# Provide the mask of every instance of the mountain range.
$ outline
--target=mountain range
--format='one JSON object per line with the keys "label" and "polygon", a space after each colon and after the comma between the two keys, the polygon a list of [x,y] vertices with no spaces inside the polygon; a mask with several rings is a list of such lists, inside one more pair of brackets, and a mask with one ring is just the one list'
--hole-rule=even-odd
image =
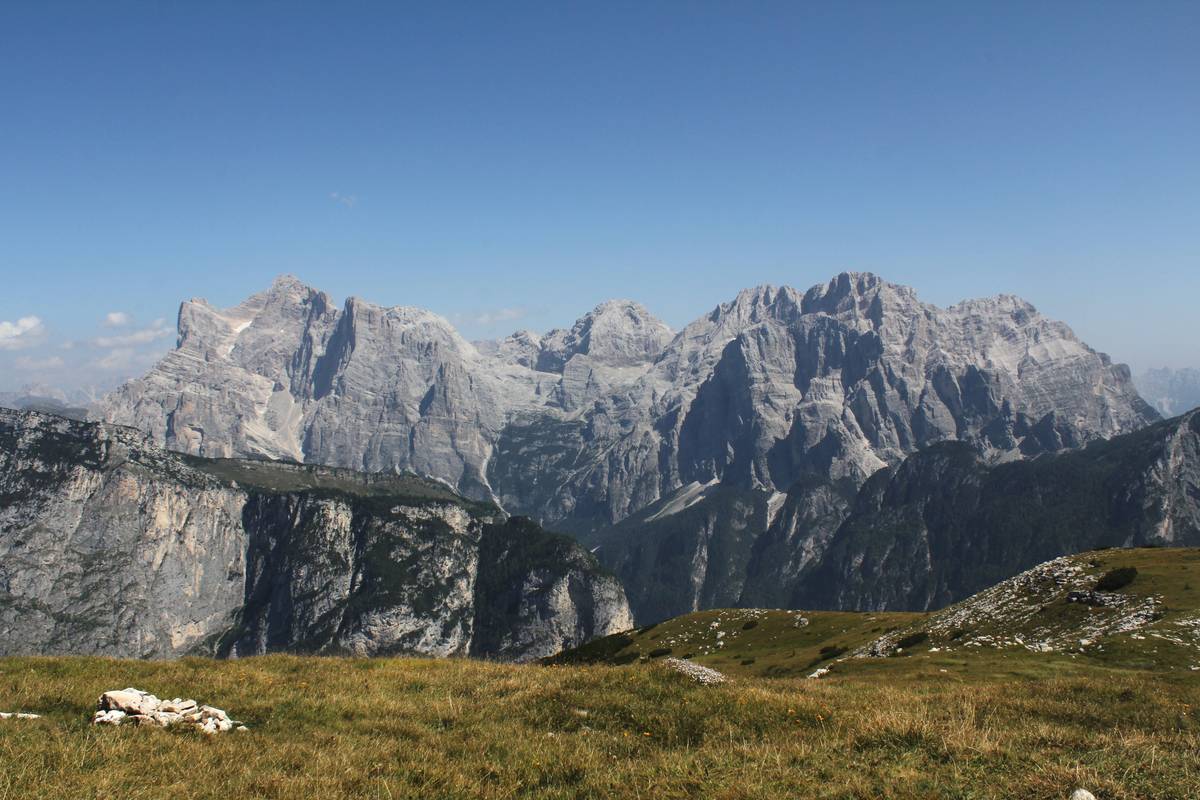
{"label": "mountain range", "polygon": [[[675,332],[632,300],[603,302],[568,328],[468,343],[445,319],[419,308],[378,306],[353,297],[341,305],[289,275],[230,309],[195,298],[180,305],[177,345],[154,368],[93,405],[89,424],[32,413],[7,417],[5,476],[11,501],[0,519],[0,543],[12,557],[3,578],[10,635],[51,648],[118,649],[152,655],[204,652],[232,655],[280,650],[541,656],[626,623],[646,623],[706,608],[737,606],[922,610],[945,605],[1048,558],[1097,546],[1200,544],[1197,416],[1164,421],[1134,388],[1129,372],[1018,297],[1005,295],[939,308],[870,273],[844,273],[805,291],[768,285],[746,290]],[[123,584],[106,576],[83,596],[55,589],[115,557],[142,564]],[[96,613],[132,592],[136,620]],[[121,507],[133,498],[152,524]],[[173,609],[147,629],[155,606]],[[98,524],[120,544],[90,532]],[[52,555],[33,559],[31,542]]]}
{"label": "mountain range", "polygon": [[1136,384],[1140,393],[1164,416],[1172,416],[1180,414],[1200,406],[1200,369],[1190,368],[1179,369],[1159,368],[1144,371],[1136,377]]}
{"label": "mountain range", "polygon": [[750,289],[674,333],[635,302],[608,301],[580,318],[569,331],[519,332],[499,341],[469,344],[442,317],[414,307],[383,308],[352,297],[337,309],[328,296],[287,276],[232,309],[217,309],[198,299],[180,306],[178,346],[147,374],[108,395],[101,410],[105,420],[142,429],[170,449],[211,457],[266,456],[373,471],[410,470],[447,483],[461,493],[570,531],[586,533],[615,523],[694,484],[720,484],[779,493],[813,473],[860,484],[874,472],[933,442],[959,439],[994,461],[1069,448],[1134,430],[1159,417],[1136,393],[1127,368],[1086,346],[1066,327],[1013,296],[967,301],[943,310],[920,301],[912,290],[864,273],[844,273],[805,292],[766,286]]}
{"label": "mountain range", "polygon": [[[844,273],[805,291],[767,285],[747,290],[675,332],[633,301],[609,301],[584,314],[572,327],[539,334],[523,330],[498,341],[468,343],[445,319],[419,308],[379,306],[351,297],[339,309],[327,295],[287,276],[237,306],[221,310],[198,298],[181,304],[177,346],[151,372],[108,395],[101,409],[104,420],[142,429],[167,448],[210,457],[266,456],[373,471],[410,471],[441,481],[463,494],[577,536],[625,581],[639,618],[737,602],[764,534],[784,516],[798,524],[810,514],[825,520],[787,538],[788,556],[775,566],[795,572],[820,555],[858,488],[872,475],[937,442],[960,441],[989,465],[1056,452],[1137,430],[1160,417],[1135,391],[1128,369],[1082,343],[1065,324],[1046,318],[1027,302],[1006,295],[940,308],[921,301],[914,291],[867,273]],[[665,593],[639,575],[663,572],[668,562],[689,588]],[[666,538],[667,552],[652,548],[664,528],[684,530]]]}

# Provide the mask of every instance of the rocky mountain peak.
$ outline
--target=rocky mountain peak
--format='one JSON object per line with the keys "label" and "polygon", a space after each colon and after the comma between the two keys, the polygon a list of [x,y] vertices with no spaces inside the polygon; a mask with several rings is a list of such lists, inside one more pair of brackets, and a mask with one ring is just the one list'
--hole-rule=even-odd
{"label": "rocky mountain peak", "polygon": [[1030,302],[1018,296],[1010,294],[998,294],[991,297],[968,299],[950,306],[947,310],[953,312],[963,314],[993,314],[1024,315],[1028,317],[1038,316],[1039,312]]}
{"label": "rocky mountain peak", "polygon": [[268,303],[282,305],[290,301],[299,303],[314,295],[322,293],[291,274],[285,273],[277,276],[268,288],[252,296],[248,302],[258,300],[264,305]]}
{"label": "rocky mountain peak", "polygon": [[530,369],[536,369],[542,346],[542,337],[535,332],[522,329],[498,340],[480,340],[472,343],[479,353],[500,363],[516,365]]}
{"label": "rocky mountain peak", "polygon": [[300,310],[315,302],[325,307],[332,305],[332,300],[328,295],[306,284],[291,274],[283,274],[276,277],[269,287],[252,295],[240,304],[225,310],[217,309],[203,299],[193,299],[190,303],[199,305],[233,319],[242,320],[255,318],[261,315],[265,315],[264,323],[271,323],[273,316],[289,317],[296,316]]}
{"label": "rocky mountain peak", "polygon": [[575,355],[586,355],[597,362],[613,366],[629,366],[653,361],[673,338],[674,333],[667,325],[653,316],[640,304],[630,300],[610,300],[599,305],[579,319],[570,330],[558,329],[548,332],[542,339],[542,352],[537,366],[544,371],[561,372],[564,365]]}
{"label": "rocky mountain peak", "polygon": [[359,336],[367,334],[386,337],[400,343],[410,344],[434,342],[471,357],[476,354],[475,347],[463,338],[447,319],[429,310],[412,306],[382,306],[351,296],[345,303],[343,314]]}
{"label": "rocky mountain peak", "polygon": [[468,502],[438,483],[407,474],[371,474],[289,462],[187,459],[151,444],[143,433],[123,427],[0,409],[0,497],[4,498],[4,523],[0,528],[0,653],[84,653],[143,658],[205,653],[240,656],[283,650],[377,655],[411,653],[530,660],[633,625],[624,591],[577,543],[523,520],[505,519],[493,505]]}
{"label": "rocky mountain peak", "polygon": [[885,318],[909,317],[921,313],[925,306],[910,287],[889,282],[872,273],[866,272],[842,272],[825,284],[813,286],[803,295],[802,308],[804,314],[824,314],[862,322],[876,328],[883,326]]}

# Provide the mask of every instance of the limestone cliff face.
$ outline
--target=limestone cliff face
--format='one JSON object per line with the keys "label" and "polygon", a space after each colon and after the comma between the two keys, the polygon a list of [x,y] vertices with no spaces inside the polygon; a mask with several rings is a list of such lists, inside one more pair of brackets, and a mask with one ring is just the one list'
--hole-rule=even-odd
{"label": "limestone cliff face", "polygon": [[0,650],[6,653],[98,653],[139,657],[159,657],[194,650],[223,626],[240,603],[245,570],[245,538],[240,519],[245,494],[191,468],[149,444],[141,434],[122,428],[83,424],[48,415],[0,410]]}
{"label": "limestone cliff face", "polygon": [[873,475],[862,485],[813,474],[796,482],[786,494],[696,483],[618,525],[596,538],[602,559],[625,583],[639,625],[712,606],[811,608],[847,610],[920,610],[940,608],[1044,560],[1103,546],[1200,546],[1200,414],[1200,410],[1081,448],[1031,459],[993,463],[964,441],[938,442]]}
{"label": "limestone cliff face", "polygon": [[727,486],[693,484],[681,495],[663,503],[654,504],[594,538],[600,560],[622,579],[639,625],[706,608],[735,606],[742,595],[754,544],[768,524],[770,505],[766,492]]}
{"label": "limestone cliff face", "polygon": [[384,308],[352,298],[338,310],[327,296],[287,277],[235,308],[219,310],[198,299],[182,304],[178,347],[144,377],[130,382],[106,398],[104,418],[141,429],[169,448],[203,456],[264,455],[366,470],[411,470],[446,482],[469,497],[497,501],[505,510],[584,534],[618,522],[698,481],[780,493],[811,473],[858,483],[932,442],[960,439],[991,461],[1062,450],[1134,430],[1158,417],[1131,386],[1129,373],[1018,298],[1003,296],[940,308],[921,302],[912,290],[864,273],[845,273],[806,292],[774,287],[751,288],[674,334],[635,302],[603,303],[569,328],[540,335],[522,331],[502,341],[468,344],[440,317],[413,307]]}
{"label": "limestone cliff face", "polygon": [[1058,556],[1101,547],[1200,546],[1200,410],[1076,451],[1029,461],[989,465],[962,443],[945,443],[916,454],[896,468],[882,471],[865,483],[848,516],[833,535],[823,554],[787,587],[787,602],[796,606],[847,609],[935,609],[954,602],[1033,565]]}
{"label": "limestone cliff face", "polygon": [[247,655],[274,651],[343,652],[363,656],[416,652],[439,656],[465,654],[473,636],[472,618],[480,532],[485,523],[454,502],[384,508],[379,502],[288,493],[252,496],[245,511],[250,536],[245,601],[237,627],[221,648],[222,654]]}
{"label": "limestone cliff face", "polygon": [[488,655],[523,660],[551,655],[572,646],[568,642],[585,641],[602,635],[605,630],[623,631],[633,627],[633,618],[620,583],[612,576],[595,574],[595,562],[589,554],[563,537],[548,535],[527,518],[512,518],[505,523],[486,526],[481,543],[475,607],[475,635],[470,652],[475,655]]}
{"label": "limestone cliff face", "polygon": [[[75,422],[49,415],[0,409],[0,653],[81,653],[164,658],[189,653],[250,654],[281,650],[305,652],[475,654],[516,659],[534,658],[629,625],[629,609],[619,585],[573,542],[533,527],[509,538],[529,551],[498,578],[490,561],[480,582],[480,556],[493,530],[507,527],[496,508],[466,501],[439,485],[418,478],[261,461],[214,461],[165,451],[140,432],[108,424]],[[496,607],[501,597],[518,599],[514,609]]]}

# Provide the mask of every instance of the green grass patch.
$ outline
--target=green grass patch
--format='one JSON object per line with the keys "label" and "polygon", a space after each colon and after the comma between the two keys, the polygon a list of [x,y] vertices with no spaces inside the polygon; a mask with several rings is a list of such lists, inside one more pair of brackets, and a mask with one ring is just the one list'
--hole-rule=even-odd
{"label": "green grass patch", "polygon": [[[703,687],[655,662],[624,667],[508,665],[466,660],[376,659],[276,656],[230,661],[122,661],[94,658],[0,658],[0,708],[44,713],[41,721],[0,721],[0,798],[188,797],[193,798],[629,798],[1015,798],[1065,797],[1079,785],[1106,799],[1194,797],[1200,730],[1200,683],[1189,675],[1108,669],[1033,654],[1018,663],[993,652],[971,660],[875,659],[859,671],[834,679],[762,678],[748,670],[722,686]],[[87,719],[101,691],[129,685],[213,703],[249,722],[251,732],[208,738],[186,731],[92,728]]]}

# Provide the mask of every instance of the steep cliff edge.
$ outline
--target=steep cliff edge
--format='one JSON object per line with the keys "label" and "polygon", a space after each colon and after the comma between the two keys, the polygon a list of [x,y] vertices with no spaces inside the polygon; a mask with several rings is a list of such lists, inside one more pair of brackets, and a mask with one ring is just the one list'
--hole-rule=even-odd
{"label": "steep cliff edge", "polygon": [[[470,654],[525,660],[628,626],[629,612],[621,586],[570,540],[526,524],[513,527],[494,506],[467,501],[437,483],[407,475],[368,475],[347,470],[267,461],[211,460],[163,450],[142,433],[116,425],[78,422],[41,413],[0,410],[0,654],[78,653],[157,658],[196,653],[241,655],[281,650],[308,652]],[[497,577],[496,536],[524,555]]]}

